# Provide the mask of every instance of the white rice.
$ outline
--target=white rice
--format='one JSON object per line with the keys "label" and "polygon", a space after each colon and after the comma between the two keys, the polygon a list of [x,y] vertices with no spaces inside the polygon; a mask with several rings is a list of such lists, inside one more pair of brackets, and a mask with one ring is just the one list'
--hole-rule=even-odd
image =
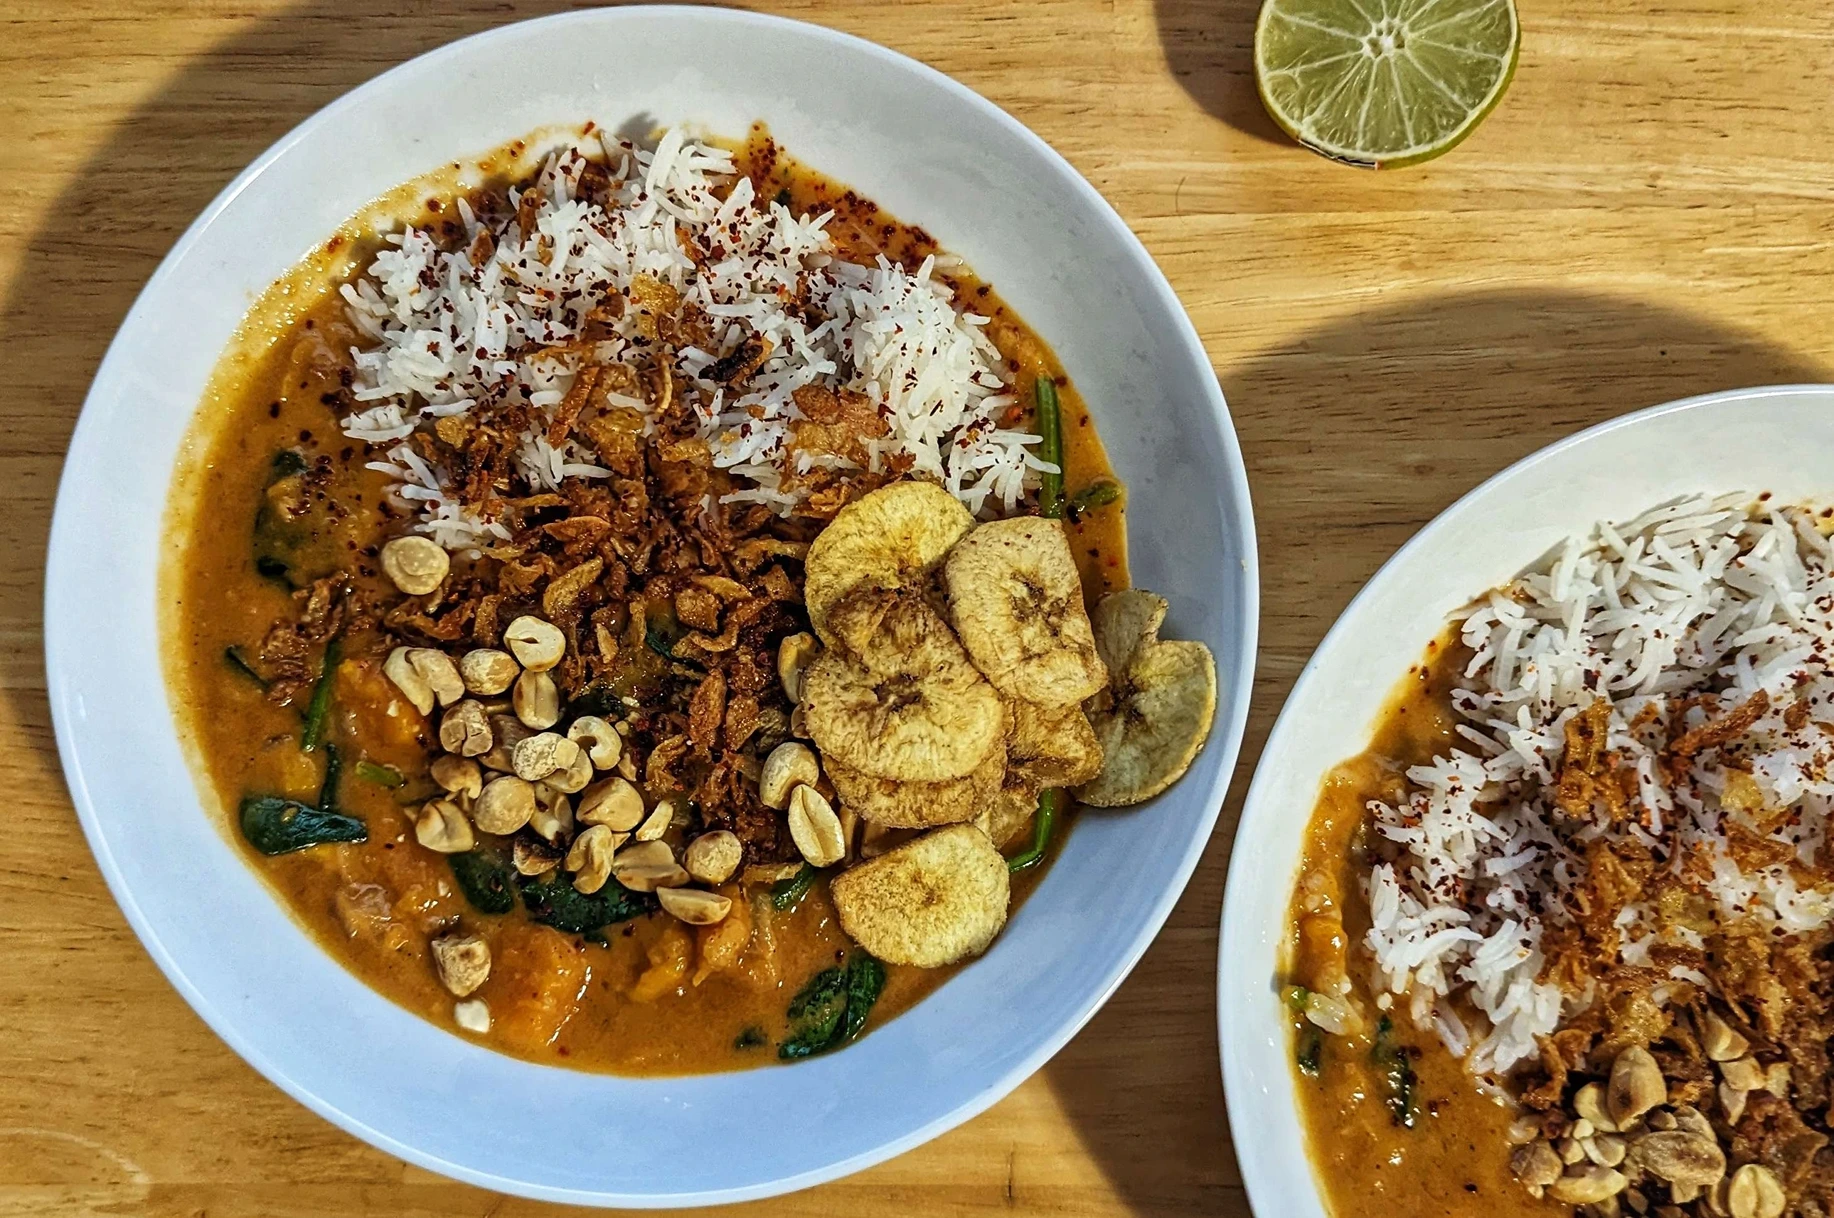
{"label": "white rice", "polygon": [[[998,426],[1013,401],[1009,370],[983,331],[988,319],[956,308],[946,287],[932,278],[933,258],[912,272],[881,257],[874,266],[840,261],[825,228],[832,214],[795,216],[782,204],[756,199],[750,179],[737,175],[731,155],[674,129],[649,149],[609,137],[551,155],[537,180],[543,199],[531,234],[506,218],[493,229],[497,249],[483,266],[471,266],[466,249],[443,253],[428,233],[410,227],[395,235],[344,297],[364,345],[356,350],[356,397],[367,406],[344,420],[345,434],[384,450],[374,465],[397,480],[401,497],[419,506],[418,528],[449,548],[468,549],[505,535],[504,527],[456,501],[444,470],[427,466],[402,440],[442,416],[464,414],[483,399],[522,401],[547,413],[563,401],[579,357],[550,352],[576,337],[588,311],[609,293],[629,294],[633,278],[646,274],[674,288],[711,318],[719,334],[711,350],[681,350],[674,367],[678,390],[691,396],[716,463],[741,480],[727,501],[757,501],[787,514],[806,492],[791,484],[787,468],[795,389],[815,385],[867,394],[890,424],[890,436],[867,445],[873,469],[892,456],[908,456],[915,472],[936,478],[977,514],[1012,508],[1048,465],[1027,450],[1039,437]],[[518,466],[531,491],[550,490],[563,479],[605,477],[591,454],[572,442],[555,451],[538,428],[524,435]],[[753,332],[770,342],[770,356],[736,395],[701,374]],[[588,157],[606,163],[616,183],[609,209],[575,196]],[[636,311],[627,308],[591,358],[616,362],[632,347]],[[459,215],[474,237],[480,222],[461,201]],[[801,288],[812,308],[790,309]],[[684,239],[703,255],[700,265],[683,250]],[[821,463],[852,468],[843,458],[820,458]]]}
{"label": "white rice", "polygon": [[[1375,990],[1400,997],[1418,1026],[1434,1029],[1474,1072],[1502,1072],[1536,1053],[1535,1041],[1583,1002],[1540,980],[1543,926],[1568,919],[1562,899],[1586,874],[1585,850],[1595,840],[1631,835],[1653,851],[1658,864],[1679,870],[1686,855],[1703,851],[1712,868],[1708,891],[1723,919],[1754,917],[1792,933],[1822,926],[1834,912],[1834,895],[1779,866],[1746,873],[1726,854],[1725,818],[1742,816],[1720,806],[1730,754],[1749,764],[1767,806],[1794,812],[1772,836],[1792,845],[1806,868],[1826,834],[1834,783],[1834,738],[1816,724],[1834,720],[1834,677],[1827,662],[1834,631],[1834,552],[1807,510],[1757,505],[1736,496],[1677,500],[1620,526],[1600,525],[1592,537],[1571,539],[1550,559],[1484,599],[1462,620],[1461,639],[1475,654],[1452,698],[1464,746],[1408,771],[1409,793],[1401,807],[1372,803],[1377,831],[1402,849],[1398,861],[1375,866],[1368,880]],[[1567,816],[1552,803],[1566,723],[1601,697],[1610,703],[1609,747],[1637,770],[1639,793],[1630,818],[1616,826]],[[1770,711],[1726,745],[1697,753],[1679,781],[1668,782],[1655,762],[1668,740],[1673,697],[1716,693],[1718,718],[1762,691],[1770,697]],[[1699,937],[1677,927],[1657,928],[1644,908],[1632,905],[1621,917],[1624,963],[1645,965],[1659,940],[1700,947]],[[1484,1027],[1466,1029],[1451,1000],[1463,999],[1483,1015]],[[1810,713],[1793,731],[1784,710],[1802,700]],[[1711,716],[1694,706],[1679,727],[1697,727]],[[1702,984],[1706,978],[1677,967],[1674,977]],[[1653,703],[1657,719],[1630,726]]]}

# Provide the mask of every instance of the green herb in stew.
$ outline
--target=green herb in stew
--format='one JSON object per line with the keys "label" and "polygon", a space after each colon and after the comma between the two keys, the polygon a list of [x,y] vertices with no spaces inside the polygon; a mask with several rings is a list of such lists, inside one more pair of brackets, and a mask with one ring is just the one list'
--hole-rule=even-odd
{"label": "green herb in stew", "polygon": [[224,656],[225,663],[233,670],[246,677],[264,691],[269,688],[270,682],[259,673],[246,658],[239,647],[233,645],[225,649]]}
{"label": "green herb in stew", "polygon": [[1067,510],[1073,521],[1086,512],[1118,502],[1122,496],[1121,486],[1114,481],[1102,480],[1091,484],[1070,497]]}
{"label": "green herb in stew", "polygon": [[608,683],[600,681],[588,685],[568,703],[562,716],[562,721],[569,722],[581,717],[590,716],[613,720],[623,717],[627,712],[628,708],[623,699]]}
{"label": "green herb in stew", "polygon": [[805,863],[794,876],[773,884],[771,901],[773,908],[779,911],[793,910],[808,893],[818,873],[812,865]]}
{"label": "green herb in stew", "polygon": [[628,890],[614,879],[607,879],[605,886],[596,893],[586,894],[575,889],[569,877],[555,870],[542,877],[522,878],[519,882],[523,904],[533,920],[567,933],[593,935],[607,926],[642,916],[657,907],[654,898]]}
{"label": "green herb in stew", "polygon": [[1308,1023],[1298,1032],[1296,1054],[1296,1063],[1300,1071],[1309,1077],[1317,1077],[1320,1072],[1322,1049],[1322,1037],[1319,1029]]}
{"label": "green herb in stew", "polygon": [[1027,850],[1008,859],[1009,872],[1016,874],[1040,864],[1047,854],[1057,815],[1061,808],[1063,792],[1050,788],[1041,794],[1038,810],[1035,817],[1033,841]]}
{"label": "green herb in stew", "polygon": [[251,796],[244,799],[240,808],[240,826],[245,838],[264,855],[281,855],[323,844],[367,841],[367,829],[362,820],[333,810],[318,808],[297,801],[275,796]]}
{"label": "green herb in stew", "polygon": [[405,776],[395,767],[378,763],[365,759],[358,762],[355,768],[357,775],[365,781],[390,789],[402,788],[406,782]]}
{"label": "green herb in stew", "polygon": [[1036,428],[1041,439],[1038,451],[1039,459],[1057,466],[1057,472],[1045,472],[1040,475],[1039,504],[1040,514],[1047,518],[1060,518],[1063,513],[1063,454],[1061,412],[1055,385],[1051,377],[1040,375],[1035,382]]}
{"label": "green herb in stew", "polygon": [[326,645],[320,673],[305,712],[301,736],[301,750],[311,753],[318,747],[327,725],[336,670],[341,658],[341,642],[335,635]]}
{"label": "green herb in stew", "polygon": [[280,855],[324,844],[367,841],[367,828],[362,820],[337,810],[337,795],[342,769],[341,757],[334,746],[327,745],[325,770],[316,806],[277,796],[248,796],[242,802],[239,812],[239,824],[246,840],[264,855]]}
{"label": "green herb in stew", "polygon": [[473,907],[485,914],[507,914],[515,907],[514,871],[508,859],[496,850],[482,847],[468,852],[449,855],[448,861],[460,890]]}
{"label": "green herb in stew", "polygon": [[308,465],[303,455],[292,449],[282,449],[271,460],[263,497],[255,518],[253,534],[254,563],[258,574],[293,588],[303,587],[315,578],[336,568],[339,556],[330,548],[328,522],[323,508],[311,494],[307,482]]}
{"label": "green herb in stew", "polygon": [[829,968],[816,975],[797,995],[787,1011],[796,1028],[791,1037],[779,1046],[779,1059],[788,1061],[811,1057],[833,1049],[860,1035],[887,979],[881,962],[861,951],[853,955],[844,967]]}
{"label": "green herb in stew", "polygon": [[326,759],[324,774],[316,806],[322,811],[329,812],[336,810],[339,803],[338,794],[343,768],[341,753],[334,744],[326,743],[324,747]]}
{"label": "green herb in stew", "polygon": [[1418,1117],[1416,1089],[1417,1082],[1408,1048],[1396,1041],[1391,1020],[1386,1014],[1380,1019],[1371,1051],[1371,1060],[1381,1073],[1385,1090],[1384,1102],[1395,1125],[1410,1129],[1414,1128]]}

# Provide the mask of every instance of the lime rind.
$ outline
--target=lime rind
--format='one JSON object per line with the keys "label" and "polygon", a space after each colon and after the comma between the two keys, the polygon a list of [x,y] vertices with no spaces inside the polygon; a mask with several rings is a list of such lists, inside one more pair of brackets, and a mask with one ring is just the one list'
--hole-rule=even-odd
{"label": "lime rind", "polygon": [[1266,0],[1255,29],[1256,80],[1265,107],[1276,123],[1299,143],[1330,158],[1367,168],[1398,167],[1433,159],[1459,144],[1495,107],[1512,79],[1519,52],[1520,28],[1513,0]]}

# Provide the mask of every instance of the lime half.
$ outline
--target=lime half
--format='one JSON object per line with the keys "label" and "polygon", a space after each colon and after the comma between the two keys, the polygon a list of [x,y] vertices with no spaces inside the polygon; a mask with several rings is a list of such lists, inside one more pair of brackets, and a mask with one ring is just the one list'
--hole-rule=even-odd
{"label": "lime half", "polygon": [[1513,0],[1266,0],[1257,22],[1254,51],[1257,82],[1262,101],[1275,123],[1301,144],[1335,160],[1371,168],[1403,166],[1436,158],[1464,139],[1497,104],[1513,76],[1519,48],[1519,25]]}

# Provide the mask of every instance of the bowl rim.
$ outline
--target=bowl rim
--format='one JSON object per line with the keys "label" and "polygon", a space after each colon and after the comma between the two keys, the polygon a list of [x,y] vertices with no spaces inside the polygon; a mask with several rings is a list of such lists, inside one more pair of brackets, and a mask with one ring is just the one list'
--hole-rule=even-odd
{"label": "bowl rim", "polygon": [[[1602,421],[1548,444],[1487,477],[1434,516],[1382,563],[1349,601],[1311,653],[1285,697],[1256,762],[1233,839],[1219,929],[1217,979],[1218,1044],[1228,1117],[1246,1194],[1255,1213],[1273,1214],[1286,1211],[1301,1188],[1308,1190],[1319,1214],[1330,1214],[1329,1203],[1296,1112],[1281,1108],[1270,1121],[1265,1094],[1243,1085],[1229,1086],[1232,1075],[1239,1083],[1247,1074],[1244,1056],[1250,1048],[1245,1035],[1236,1031],[1235,1011],[1251,1000],[1242,995],[1266,993],[1269,1003],[1277,1000],[1268,978],[1242,975],[1241,951],[1231,951],[1237,939],[1248,942],[1254,929],[1249,910],[1229,902],[1229,892],[1246,887],[1239,880],[1252,867],[1265,867],[1265,860],[1249,861],[1250,846],[1282,810],[1265,793],[1274,780],[1269,760],[1289,751],[1299,704],[1314,682],[1323,680],[1320,657],[1351,632],[1363,605],[1416,551],[1430,547],[1455,519],[1503,483],[1525,475],[1613,432],[1645,425],[1659,418],[1744,402],[1834,393],[1834,385],[1803,382],[1712,391],[1646,407]],[[1262,1152],[1287,1149],[1294,1137],[1306,1170],[1303,1184],[1284,1168],[1284,1156]]]}
{"label": "bowl rim", "polygon": [[[1055,149],[996,104],[926,63],[857,36],[797,19],[717,6],[642,4],[567,12],[491,27],[416,55],[341,94],[289,130],[239,172],[182,232],[129,308],[95,373],[66,451],[47,548],[44,601],[44,653],[54,732],[66,783],[96,864],[129,924],[162,973],[216,1036],[286,1094],[335,1126],[407,1162],[460,1181],[512,1195],[564,1203],[637,1208],[670,1208],[762,1199],[838,1179],[910,1150],[983,1112],[1036,1072],[1089,1022],[1136,966],[1182,896],[1214,831],[1238,758],[1252,694],[1260,610],[1258,551],[1246,467],[1224,396],[1195,325],[1147,248],[1102,195]],[[314,1092],[238,1030],[189,978],[129,890],[107,843],[73,743],[75,709],[60,695],[60,653],[73,645],[58,611],[74,562],[67,505],[86,491],[71,475],[70,456],[96,443],[99,411],[89,410],[98,388],[118,380],[125,335],[144,326],[152,299],[221,213],[291,147],[390,85],[503,38],[543,31],[672,17],[744,30],[767,28],[859,53],[953,96],[1063,171],[1084,210],[1116,239],[1138,265],[1143,283],[1176,322],[1172,339],[1199,368],[1210,368],[1204,404],[1216,426],[1223,467],[1213,472],[1214,487],[1235,525],[1242,620],[1234,626],[1245,662],[1219,691],[1229,696],[1230,713],[1214,725],[1207,747],[1221,756],[1214,781],[1201,798],[1206,808],[1165,888],[1157,896],[1117,964],[1082,1000],[1076,1013],[987,1085],[935,1119],[871,1150],[809,1170],[775,1176],[753,1184],[700,1191],[633,1193],[557,1187],[482,1170],[420,1149],[385,1133]]]}

